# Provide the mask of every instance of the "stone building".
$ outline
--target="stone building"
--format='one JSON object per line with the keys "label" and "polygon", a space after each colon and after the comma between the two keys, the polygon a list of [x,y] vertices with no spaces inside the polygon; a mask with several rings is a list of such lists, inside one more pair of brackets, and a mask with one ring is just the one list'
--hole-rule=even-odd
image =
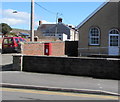
{"label": "stone building", "polygon": [[98,8],[88,17],[81,23],[78,25],[79,35],[78,53],[79,56],[97,55],[115,55],[119,56],[120,54],[120,15],[120,2],[105,2]]}

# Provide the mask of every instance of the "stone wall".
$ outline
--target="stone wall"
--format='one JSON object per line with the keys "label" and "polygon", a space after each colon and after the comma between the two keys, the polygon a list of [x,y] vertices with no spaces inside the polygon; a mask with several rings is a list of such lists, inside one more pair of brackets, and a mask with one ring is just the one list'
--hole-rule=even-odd
{"label": "stone wall", "polygon": [[33,72],[42,73],[51,73],[60,74],[71,75],[84,76],[88,76],[97,78],[116,79],[120,79],[119,75],[120,71],[120,59],[116,59],[108,58],[110,59],[104,58],[77,58],[61,57],[39,56],[24,56],[23,59],[23,71]]}
{"label": "stone wall", "polygon": [[17,71],[21,71],[22,67],[22,58],[24,58],[20,55],[14,55],[13,58],[13,66],[12,70]]}
{"label": "stone wall", "polygon": [[[108,55],[109,53],[109,31],[114,28],[119,29],[119,25],[120,23],[118,23],[120,20],[118,16],[119,16],[118,7],[118,2],[109,2],[96,13],[82,25],[81,26],[78,30],[79,30],[79,45],[78,50],[79,56],[85,56],[97,54],[101,54],[104,55],[102,54]],[[89,34],[91,26],[92,27],[96,27],[100,29],[100,41],[99,45],[92,45],[89,43],[90,39]],[[120,53],[119,54],[120,56]]]}

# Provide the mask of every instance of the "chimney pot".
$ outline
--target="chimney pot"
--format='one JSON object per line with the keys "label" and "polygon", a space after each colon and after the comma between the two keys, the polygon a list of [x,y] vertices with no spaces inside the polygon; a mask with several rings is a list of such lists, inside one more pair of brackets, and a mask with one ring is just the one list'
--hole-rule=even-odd
{"label": "chimney pot", "polygon": [[71,24],[69,27],[72,28]]}
{"label": "chimney pot", "polygon": [[42,21],[39,21],[39,25],[43,24],[42,23]]}
{"label": "chimney pot", "polygon": [[58,23],[62,23],[62,18],[58,18]]}

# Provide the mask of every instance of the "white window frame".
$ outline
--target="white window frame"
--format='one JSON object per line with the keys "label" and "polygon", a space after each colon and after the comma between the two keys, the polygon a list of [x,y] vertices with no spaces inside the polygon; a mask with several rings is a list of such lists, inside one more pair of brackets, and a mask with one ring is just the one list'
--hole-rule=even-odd
{"label": "white window frame", "polygon": [[[119,41],[118,46],[120,46],[120,31],[117,29],[112,29],[110,30],[109,31],[109,48],[110,46],[110,36],[114,35],[112,36],[118,36],[119,37],[118,41],[119,39],[118,43]],[[117,31],[119,33],[110,33],[113,31]]]}
{"label": "white window frame", "polygon": [[[110,40],[111,35],[112,36],[114,36],[118,37],[118,43],[119,41],[119,34],[109,34],[109,40]],[[119,42],[118,45],[111,45],[111,41],[109,41],[109,45],[110,46],[119,46]]]}
{"label": "white window frame", "polygon": [[[92,27],[91,29],[90,27],[89,34],[89,45],[100,45],[100,29],[96,27]],[[98,36],[91,36],[91,30],[94,28],[98,30]],[[93,44],[92,42],[92,38],[97,38],[98,40],[98,44],[93,43],[95,44]]]}
{"label": "white window frame", "polygon": [[[109,34],[120,34],[120,31],[117,29],[111,29],[109,32]],[[110,33],[113,31],[117,31],[119,33]]]}

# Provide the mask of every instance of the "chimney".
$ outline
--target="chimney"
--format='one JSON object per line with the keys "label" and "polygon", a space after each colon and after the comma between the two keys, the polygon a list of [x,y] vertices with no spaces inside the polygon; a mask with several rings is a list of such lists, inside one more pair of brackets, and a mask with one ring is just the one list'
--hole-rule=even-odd
{"label": "chimney", "polygon": [[58,23],[62,23],[62,18],[58,18]]}
{"label": "chimney", "polygon": [[73,28],[71,27],[73,26],[69,25],[70,28]]}
{"label": "chimney", "polygon": [[39,25],[43,24],[42,23],[42,21],[39,21]]}

